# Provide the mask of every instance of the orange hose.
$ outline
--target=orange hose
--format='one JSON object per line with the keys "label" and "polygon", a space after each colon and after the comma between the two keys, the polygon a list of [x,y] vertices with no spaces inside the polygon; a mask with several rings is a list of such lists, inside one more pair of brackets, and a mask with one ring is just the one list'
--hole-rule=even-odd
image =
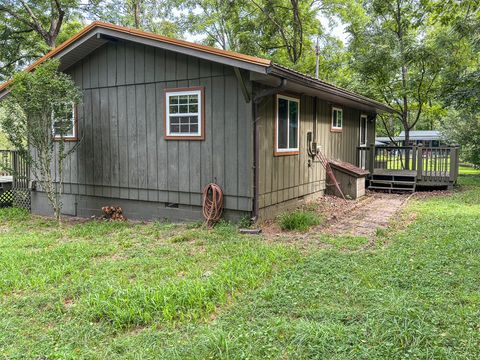
{"label": "orange hose", "polygon": [[220,186],[214,183],[210,183],[205,187],[203,191],[202,202],[202,207],[203,215],[206,221],[207,227],[213,227],[221,218],[223,210],[223,192]]}

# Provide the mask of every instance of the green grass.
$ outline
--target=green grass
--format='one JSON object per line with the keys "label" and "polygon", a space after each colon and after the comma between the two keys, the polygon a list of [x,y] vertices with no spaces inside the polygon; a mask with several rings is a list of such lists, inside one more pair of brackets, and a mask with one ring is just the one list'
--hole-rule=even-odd
{"label": "green grass", "polygon": [[318,213],[312,211],[308,210],[298,210],[291,212],[287,212],[280,215],[278,219],[280,226],[282,230],[293,231],[299,231],[304,232],[308,230],[311,226],[317,225],[321,223],[321,219]]}
{"label": "green grass", "polygon": [[480,358],[480,175],[460,175],[461,190],[447,196],[413,200],[403,211],[416,214],[415,220],[407,225],[396,224],[395,230],[378,233],[374,244],[365,249],[367,238],[314,236],[328,246],[303,248],[301,253],[294,248],[265,241],[260,237],[239,235],[234,227],[223,223],[212,231],[197,226],[179,226],[166,223],[142,224],[90,222],[57,228],[52,221],[36,218],[17,210],[0,210],[0,357],[11,358],[99,358],[222,359],[294,359],[331,358],[335,359],[456,358]]}

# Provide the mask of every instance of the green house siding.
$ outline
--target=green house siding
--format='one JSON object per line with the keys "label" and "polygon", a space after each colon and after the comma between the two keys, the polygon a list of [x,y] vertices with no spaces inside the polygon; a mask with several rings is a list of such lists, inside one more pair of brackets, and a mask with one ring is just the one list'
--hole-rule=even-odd
{"label": "green house siding", "polygon": [[[250,213],[252,209],[253,193],[253,144],[252,105],[246,102],[232,68],[227,66],[164,50],[120,41],[106,44],[67,70],[84,93],[83,102],[78,108],[78,129],[81,142],[76,152],[65,163],[64,194],[153,202],[158,202],[160,207],[170,203],[188,206],[201,206],[201,190],[210,182],[217,182],[225,193],[225,209]],[[204,86],[205,90],[205,141],[164,140],[164,88]],[[74,143],[67,143],[68,148]]]}
{"label": "green house siding", "polygon": [[[301,96],[300,103],[300,153],[296,155],[274,156],[275,96],[270,96],[263,99],[259,107],[260,152],[259,157],[259,209],[264,208],[324,191],[326,187],[326,173],[320,162],[314,162],[310,167],[308,162],[309,158],[307,154],[307,132],[313,132],[314,126],[314,98],[310,96]],[[338,105],[333,106],[343,108],[343,128],[341,132],[331,132],[331,104],[319,99],[317,105],[317,129],[316,134],[317,144],[328,158],[342,160],[357,164],[357,146],[359,146],[360,116],[364,112]],[[374,138],[374,122],[368,122],[367,134],[369,144]]]}

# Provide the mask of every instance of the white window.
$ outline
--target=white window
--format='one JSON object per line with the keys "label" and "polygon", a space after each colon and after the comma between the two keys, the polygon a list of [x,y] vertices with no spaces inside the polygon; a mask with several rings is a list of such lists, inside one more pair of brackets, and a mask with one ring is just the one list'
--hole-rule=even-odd
{"label": "white window", "polygon": [[276,135],[275,133],[276,144],[275,153],[278,155],[299,154],[299,111],[300,103],[299,99],[277,94],[276,103]]}
{"label": "white window", "polygon": [[343,111],[341,108],[333,107],[332,108],[332,122],[331,129],[334,130],[342,130],[343,126]]}
{"label": "white window", "polygon": [[360,138],[359,140],[360,146],[366,146],[367,144],[367,116],[365,115],[361,115],[360,120]]}
{"label": "white window", "polygon": [[53,132],[54,138],[59,139],[61,138],[69,140],[73,140],[77,139],[76,108],[74,104],[69,104],[59,109],[52,113],[52,122]]}
{"label": "white window", "polygon": [[166,139],[203,139],[204,132],[203,129],[204,125],[203,112],[203,88],[191,88],[187,89],[167,89],[165,93],[166,105],[165,109],[166,131]]}

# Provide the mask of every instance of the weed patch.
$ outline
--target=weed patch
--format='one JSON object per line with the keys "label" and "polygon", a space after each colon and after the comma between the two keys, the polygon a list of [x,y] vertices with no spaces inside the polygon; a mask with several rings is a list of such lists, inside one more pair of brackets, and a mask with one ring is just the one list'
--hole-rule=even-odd
{"label": "weed patch", "polygon": [[299,231],[303,232],[307,231],[310,227],[321,224],[321,220],[319,215],[312,211],[300,210],[296,210],[296,211],[280,215],[278,220],[282,230],[293,231]]}

